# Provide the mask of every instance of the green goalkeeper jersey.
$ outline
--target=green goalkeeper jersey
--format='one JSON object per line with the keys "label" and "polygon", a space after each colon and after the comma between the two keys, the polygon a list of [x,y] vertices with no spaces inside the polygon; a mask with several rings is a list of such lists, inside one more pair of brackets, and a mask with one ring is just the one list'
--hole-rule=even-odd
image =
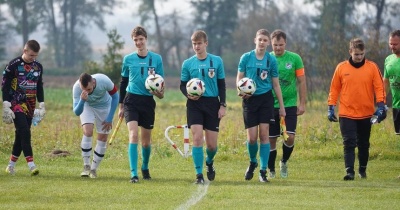
{"label": "green goalkeeper jersey", "polygon": [[[304,75],[304,65],[301,57],[297,54],[286,50],[282,56],[276,56],[277,62],[278,62],[279,80],[280,85],[284,104],[285,107],[290,107],[297,106],[298,97],[297,84],[297,76],[301,76]],[[273,92],[274,96],[274,107],[279,109],[279,103],[276,96],[275,92]],[[274,52],[271,52],[272,55],[275,55]]]}
{"label": "green goalkeeper jersey", "polygon": [[388,79],[389,80],[390,88],[392,95],[392,107],[395,108],[400,108],[400,58],[398,58],[395,54],[391,54],[385,59],[384,70],[384,78]]}

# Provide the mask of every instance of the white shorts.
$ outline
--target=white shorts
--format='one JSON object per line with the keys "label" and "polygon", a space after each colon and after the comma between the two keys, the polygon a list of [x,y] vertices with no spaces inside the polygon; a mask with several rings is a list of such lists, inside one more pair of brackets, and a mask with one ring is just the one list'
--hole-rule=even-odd
{"label": "white shorts", "polygon": [[103,126],[102,123],[104,122],[108,115],[110,110],[110,108],[102,109],[93,108],[85,103],[83,111],[80,117],[82,127],[85,124],[94,124],[96,128],[97,133],[104,134],[108,134],[112,131],[111,130],[107,131],[102,130]]}

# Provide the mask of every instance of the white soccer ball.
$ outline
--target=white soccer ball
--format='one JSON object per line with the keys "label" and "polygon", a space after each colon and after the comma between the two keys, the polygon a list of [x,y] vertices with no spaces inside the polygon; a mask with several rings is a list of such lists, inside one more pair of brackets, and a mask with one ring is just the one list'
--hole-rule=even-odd
{"label": "white soccer ball", "polygon": [[256,90],[256,86],[255,82],[252,79],[245,77],[241,79],[240,79],[237,84],[237,88],[239,92],[239,95],[253,95]]}
{"label": "white soccer ball", "polygon": [[203,81],[197,78],[192,78],[194,79],[189,80],[186,86],[187,93],[190,95],[195,96],[202,96],[204,94],[205,90],[205,85]]}
{"label": "white soccer ball", "polygon": [[152,92],[157,91],[161,91],[164,87],[164,81],[163,77],[157,74],[152,74],[148,76],[145,81],[145,87],[147,90]]}

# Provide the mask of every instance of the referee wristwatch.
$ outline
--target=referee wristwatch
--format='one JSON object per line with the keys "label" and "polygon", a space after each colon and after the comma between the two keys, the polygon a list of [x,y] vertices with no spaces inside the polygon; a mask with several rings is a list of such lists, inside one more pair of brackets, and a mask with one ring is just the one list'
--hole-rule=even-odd
{"label": "referee wristwatch", "polygon": [[224,102],[220,102],[220,105],[226,108],[227,106],[228,105]]}

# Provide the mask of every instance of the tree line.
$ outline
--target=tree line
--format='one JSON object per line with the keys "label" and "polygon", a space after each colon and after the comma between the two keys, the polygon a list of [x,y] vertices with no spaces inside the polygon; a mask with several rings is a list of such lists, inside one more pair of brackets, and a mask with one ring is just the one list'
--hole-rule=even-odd
{"label": "tree line", "polygon": [[[22,36],[21,47],[29,38],[30,34],[38,30],[44,30],[46,35],[46,65],[56,69],[78,69],[80,73],[83,69],[105,71],[118,77],[124,44],[115,28],[105,29],[105,14],[112,15],[115,8],[134,5],[139,5],[130,18],[139,18],[140,24],[149,30],[149,44],[154,47],[156,52],[162,55],[167,75],[179,76],[182,61],[193,54],[190,41],[190,34],[197,29],[205,30],[209,37],[208,52],[219,55],[223,58],[227,76],[236,76],[238,60],[243,53],[254,48],[254,37],[257,30],[263,27],[271,31],[281,29],[288,33],[287,49],[299,53],[303,59],[308,79],[308,89],[313,92],[327,91],[332,74],[338,62],[348,58],[348,41],[354,37],[362,37],[367,44],[367,58],[376,62],[382,69],[385,57],[390,53],[387,46],[389,32],[400,27],[399,19],[400,2],[393,0],[304,0],[299,3],[293,0],[186,0],[192,7],[190,17],[185,17],[178,9],[161,13],[157,9],[156,4],[169,4],[171,0],[134,0],[125,5],[119,0],[0,0],[0,4],[7,5],[10,12],[9,17],[0,12],[0,60],[5,59],[5,43],[11,33],[6,32],[11,30]],[[107,34],[109,41],[102,63],[93,62],[91,56],[93,51],[88,36],[82,32],[89,25],[94,25]]]}

